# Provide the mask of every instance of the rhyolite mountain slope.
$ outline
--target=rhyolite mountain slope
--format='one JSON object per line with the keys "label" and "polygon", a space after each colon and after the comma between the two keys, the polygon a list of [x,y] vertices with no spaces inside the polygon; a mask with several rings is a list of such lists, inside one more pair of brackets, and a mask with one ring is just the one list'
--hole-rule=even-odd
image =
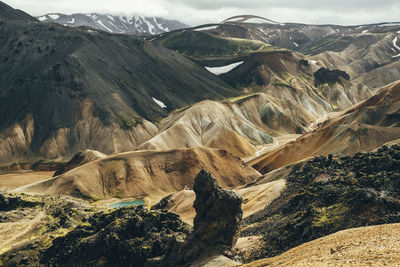
{"label": "rhyolite mountain slope", "polygon": [[364,87],[354,86],[345,72],[333,71],[318,67],[299,53],[288,51],[268,51],[251,54],[239,65],[230,71],[219,75],[223,80],[240,90],[246,91],[244,95],[221,102],[211,101],[203,101],[184,109],[173,112],[158,124],[159,130],[154,137],[140,145],[139,149],[147,149],[158,150],[199,146],[207,146],[226,150],[235,155],[242,157],[249,157],[255,154],[256,146],[267,144],[273,144],[276,137],[287,134],[301,134],[311,130],[310,124],[327,113],[348,108],[372,95],[371,91]]}
{"label": "rhyolite mountain slope", "polygon": [[379,88],[398,79],[399,75],[399,63],[400,47],[399,42],[400,22],[370,24],[349,26],[331,25],[311,25],[295,23],[278,23],[260,17],[250,16],[237,16],[226,20],[222,23],[198,27],[194,30],[204,33],[208,33],[219,37],[240,38],[265,42],[274,46],[300,52],[306,55],[312,56],[312,60],[319,66],[331,69],[339,69],[347,72],[355,84],[367,85],[370,89]]}
{"label": "rhyolite mountain slope", "polygon": [[370,98],[339,114],[321,124],[313,131],[303,135],[296,140],[280,148],[260,156],[249,163],[262,173],[266,173],[280,167],[312,156],[334,154],[341,156],[352,155],[361,151],[370,151],[392,140],[400,139],[400,82],[395,82],[381,89],[377,94]]}
{"label": "rhyolite mountain slope", "polygon": [[[217,24],[209,24],[188,29],[165,33],[151,38],[152,42],[178,51],[186,57],[198,63],[236,88],[248,93],[241,98],[242,107],[240,113],[245,114],[245,119],[233,112],[235,119],[243,122],[244,127],[220,126],[221,119],[208,128],[195,126],[196,131],[191,130],[184,134],[191,138],[184,138],[178,128],[183,125],[189,129],[192,125],[201,124],[193,119],[187,120],[196,108],[202,115],[212,122],[217,121],[207,114],[209,103],[202,103],[178,114],[172,114],[160,124],[166,132],[159,131],[157,135],[141,146],[148,149],[171,147],[177,146],[172,142],[166,142],[167,136],[180,136],[187,146],[192,143],[201,144],[211,144],[212,134],[223,129],[230,128],[243,137],[252,145],[261,145],[253,133],[262,132],[272,138],[285,134],[303,133],[314,129],[317,121],[331,112],[343,111],[372,96],[379,88],[399,79],[399,41],[400,26],[397,22],[355,26],[314,25],[287,23],[279,23],[253,16],[238,16]],[[293,39],[297,32],[307,36],[296,49],[281,42],[275,42],[271,39],[260,38],[249,33],[257,31],[261,34],[268,29],[278,39],[287,39],[297,44]],[[375,144],[374,148],[395,137],[396,128],[391,128],[391,135],[384,134],[385,138]],[[226,146],[226,137],[211,145]],[[243,148],[240,153],[234,152],[237,147],[230,145],[232,153],[243,156]],[[309,151],[315,148],[299,149],[298,153]],[[343,142],[336,150],[342,149],[347,145]],[[260,93],[263,95],[262,99],[254,96]],[[297,50],[302,53],[293,52],[287,49]],[[264,108],[273,105],[273,110]],[[254,120],[259,114],[261,119]],[[252,109],[257,106],[257,110]]]}
{"label": "rhyolite mountain slope", "polygon": [[19,192],[41,193],[54,195],[64,194],[95,201],[114,197],[121,198],[127,197],[142,198],[149,201],[157,201],[163,197],[186,187],[193,188],[194,176],[203,168],[211,172],[222,186],[230,188],[245,184],[260,176],[258,172],[224,150],[197,147],[193,148],[159,151],[138,151],[122,153],[103,158],[73,169],[56,177],[18,189]]}
{"label": "rhyolite mountain slope", "polygon": [[[364,85],[372,89],[381,87],[398,79],[399,59],[400,50],[399,43],[400,23],[385,23],[350,26],[328,25],[311,25],[295,23],[278,23],[261,17],[251,16],[236,16],[218,24],[209,24],[188,29],[184,32],[178,30],[161,35],[155,39],[160,44],[179,51],[188,57],[197,59],[198,55],[207,52],[211,54],[207,63],[221,66],[227,62],[210,61],[217,54],[222,52],[216,44],[215,38],[223,38],[228,45],[222,46],[226,50],[229,46],[232,52],[229,58],[225,56],[225,60],[240,61],[249,49],[238,49],[231,46],[227,40],[241,39],[247,42],[253,41],[253,48],[251,52],[256,52],[254,44],[258,43],[258,47],[269,45],[300,52],[311,57],[312,62],[319,67],[324,67],[328,69],[339,69],[347,72],[355,84]],[[205,65],[202,58],[199,62]]]}
{"label": "rhyolite mountain slope", "polygon": [[137,37],[125,35],[116,35],[93,31],[86,28],[69,28],[57,24],[39,23],[25,23],[8,21],[0,24],[0,85],[0,160],[2,164],[18,161],[31,161],[39,158],[48,159],[68,159],[79,150],[94,149],[107,154],[117,152],[133,150],[141,143],[149,139],[157,132],[157,127],[149,121],[157,121],[173,110],[195,103],[204,99],[220,99],[235,96],[238,92],[216,76],[178,54]]}
{"label": "rhyolite mountain slope", "polygon": [[[229,18],[220,23],[196,27],[200,31],[206,31],[218,36],[220,36],[262,41],[271,45],[305,53],[319,48],[319,52],[324,49],[331,50],[341,49],[341,47],[351,44],[351,40],[350,36],[375,34],[379,35],[383,35],[387,33],[394,33],[400,29],[400,22],[392,22],[346,26],[333,24],[317,25],[298,23],[277,22],[261,17],[246,15]],[[334,44],[337,39],[341,41]]]}
{"label": "rhyolite mountain slope", "polygon": [[[335,68],[335,65],[329,65],[316,61],[313,56],[307,56],[282,48],[276,47],[258,40],[251,40],[240,38],[234,38],[216,35],[213,30],[204,30],[200,27],[172,32],[159,35],[151,39],[152,42],[177,51],[186,57],[206,67],[206,69],[220,76],[228,83],[235,87],[240,88],[248,92],[263,92],[272,97],[289,101],[288,105],[303,106],[316,116],[335,110],[343,110],[372,95],[372,89],[358,82],[354,83],[356,73],[350,69],[351,73],[347,69]],[[325,75],[329,75],[329,71],[345,71],[344,75],[336,75],[333,80],[317,80],[315,75],[319,69],[327,69]],[[293,91],[283,94],[278,92],[292,90]],[[299,113],[296,109],[292,113]]]}
{"label": "rhyolite mountain slope", "polygon": [[247,96],[222,102],[210,101],[203,101],[196,104],[183,110],[174,112],[158,124],[160,130],[153,138],[140,145],[138,149],[158,150],[202,146],[224,149],[232,154],[243,158],[252,156],[256,151],[256,146],[275,142],[272,138],[280,133],[288,133],[296,131],[303,132],[304,130],[299,122],[292,119],[289,113],[273,103],[266,94],[254,94]]}
{"label": "rhyolite mountain slope", "polygon": [[118,16],[106,14],[90,13],[84,13],[86,14],[79,13],[70,15],[57,13],[52,13],[41,16],[38,16],[37,19],[43,22],[53,22],[70,27],[75,27],[86,26],[95,29],[113,33],[133,34],[137,35],[142,34],[150,34],[152,35],[189,27],[189,26],[175,20],[170,20],[158,17],[127,16]]}

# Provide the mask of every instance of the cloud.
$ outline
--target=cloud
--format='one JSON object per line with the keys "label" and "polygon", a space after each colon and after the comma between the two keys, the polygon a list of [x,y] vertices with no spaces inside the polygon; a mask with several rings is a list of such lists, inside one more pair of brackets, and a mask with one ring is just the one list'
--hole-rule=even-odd
{"label": "cloud", "polygon": [[361,24],[388,21],[399,21],[400,2],[396,0],[387,0],[383,1],[369,0],[337,0],[333,1],[307,0],[298,1],[294,0],[201,0],[127,0],[43,0],[4,0],[7,4],[25,11],[33,15],[41,15],[47,13],[87,13],[91,12],[117,14],[132,15],[159,16],[179,20],[191,25],[219,22],[229,17],[242,14],[252,14],[262,16],[279,22],[297,22],[319,24]]}

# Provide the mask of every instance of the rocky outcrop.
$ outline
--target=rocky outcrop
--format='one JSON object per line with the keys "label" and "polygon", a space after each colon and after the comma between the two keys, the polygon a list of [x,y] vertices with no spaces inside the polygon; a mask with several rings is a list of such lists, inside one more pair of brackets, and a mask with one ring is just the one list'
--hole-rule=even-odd
{"label": "rocky outcrop", "polygon": [[224,248],[230,248],[237,242],[237,234],[243,214],[241,206],[242,202],[242,198],[238,194],[233,191],[224,189],[219,186],[216,181],[209,172],[202,170],[197,176],[195,181],[194,190],[196,195],[196,199],[194,203],[194,207],[196,211],[196,216],[194,220],[194,231],[193,235],[195,240],[199,242],[201,247],[208,245],[222,246]]}
{"label": "rocky outcrop", "polygon": [[314,74],[315,82],[315,86],[318,86],[325,83],[332,84],[333,84],[337,82],[341,82],[340,77],[347,80],[350,80],[350,76],[345,72],[340,70],[329,70],[325,68],[321,68],[316,72]]}
{"label": "rocky outcrop", "polygon": [[114,266],[143,266],[148,258],[159,256],[165,253],[165,248],[167,243],[176,238],[183,237],[189,232],[187,226],[179,220],[177,215],[163,211],[147,211],[144,207],[135,207],[119,209],[109,213],[98,213],[89,218],[88,222],[79,226],[64,237],[61,237],[53,241],[53,245],[45,252],[41,262],[46,265],[67,266],[99,265]]}
{"label": "rocky outcrop", "polygon": [[288,186],[285,192],[262,210],[246,218],[243,223],[245,227],[240,234],[244,236],[262,236],[266,246],[262,249],[263,257],[269,257],[277,255],[293,247],[326,235],[345,229],[365,226],[400,222],[399,210],[400,206],[400,145],[395,144],[390,147],[384,146],[373,152],[361,152],[351,156],[336,158],[331,155],[327,157],[321,156],[316,157],[295,169],[288,175],[287,180]]}
{"label": "rocky outcrop", "polygon": [[[11,195],[7,194],[4,194],[0,192],[0,212],[9,211],[13,210],[17,208],[24,208],[33,207],[37,205],[39,204],[37,202],[27,201],[18,196]],[[3,223],[2,218],[0,215],[0,223]]]}
{"label": "rocky outcrop", "polygon": [[242,202],[242,198],[235,192],[221,188],[209,172],[203,170],[196,176],[194,188],[196,199],[194,203],[194,207],[196,211],[196,216],[194,220],[194,231],[186,241],[182,242],[176,241],[171,244],[167,250],[166,255],[161,258],[153,259],[148,262],[147,266],[187,266],[196,261],[197,262],[204,258],[212,257],[223,253],[233,247],[237,240],[238,232],[243,214],[241,206]]}

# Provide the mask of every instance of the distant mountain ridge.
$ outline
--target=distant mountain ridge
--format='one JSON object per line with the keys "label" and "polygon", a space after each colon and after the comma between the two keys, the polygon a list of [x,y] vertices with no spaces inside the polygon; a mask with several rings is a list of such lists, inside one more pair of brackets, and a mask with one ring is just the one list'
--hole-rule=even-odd
{"label": "distant mountain ridge", "polygon": [[80,13],[69,15],[58,13],[52,13],[36,17],[43,22],[53,22],[67,26],[72,27],[87,26],[96,29],[112,33],[137,34],[159,34],[175,30],[189,27],[189,26],[178,21],[155,17],[129,16],[118,16],[106,14],[90,13]]}

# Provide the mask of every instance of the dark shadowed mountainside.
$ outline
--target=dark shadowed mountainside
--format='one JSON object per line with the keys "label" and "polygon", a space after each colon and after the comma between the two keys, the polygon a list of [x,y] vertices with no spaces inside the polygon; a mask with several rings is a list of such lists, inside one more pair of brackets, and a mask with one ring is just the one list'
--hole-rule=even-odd
{"label": "dark shadowed mountainside", "polygon": [[237,94],[235,90],[223,81],[177,53],[155,45],[138,37],[123,35],[114,35],[83,28],[76,29],[54,24],[5,22],[0,25],[0,163],[7,163],[35,158],[54,159],[71,157],[75,152],[89,148],[106,153],[134,150],[138,144],[147,140],[155,134],[158,128],[149,121],[156,122],[171,111],[205,99],[223,99]]}

